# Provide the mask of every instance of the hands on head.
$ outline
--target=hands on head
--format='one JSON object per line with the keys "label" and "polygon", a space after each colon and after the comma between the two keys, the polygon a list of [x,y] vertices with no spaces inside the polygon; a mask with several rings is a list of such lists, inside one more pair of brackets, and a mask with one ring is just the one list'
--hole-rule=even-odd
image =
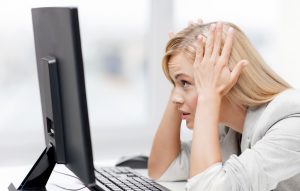
{"label": "hands on head", "polygon": [[[249,63],[247,60],[243,60],[239,61],[231,71],[228,66],[234,39],[234,30],[231,26],[228,30],[224,45],[222,48],[222,41],[223,25],[220,21],[216,24],[211,24],[207,38],[199,34],[196,41],[196,54],[194,64],[194,77],[198,94],[202,95],[214,93],[222,97],[227,94],[230,90],[236,83],[241,73],[245,66]],[[188,26],[202,25],[204,20],[199,19],[195,22],[189,20]],[[177,35],[173,32],[169,32],[168,35],[170,39]]]}
{"label": "hands on head", "polygon": [[221,47],[222,41],[223,25],[220,21],[216,24],[211,24],[206,42],[204,44],[204,36],[198,35],[196,43],[196,47],[197,47],[195,59],[193,66],[194,68],[194,78],[197,90],[199,95],[208,96],[215,94],[221,97],[225,96],[236,83],[243,68],[248,64],[248,60],[242,60],[238,62],[231,72],[228,66],[234,39],[234,30],[231,26],[228,30],[224,45],[225,46]]}

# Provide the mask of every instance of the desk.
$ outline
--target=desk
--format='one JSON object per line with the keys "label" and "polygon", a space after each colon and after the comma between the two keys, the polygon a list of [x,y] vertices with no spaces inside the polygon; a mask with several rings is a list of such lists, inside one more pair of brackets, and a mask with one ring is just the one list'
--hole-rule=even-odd
{"label": "desk", "polygon": [[[60,191],[65,190],[56,186],[58,185],[69,189],[75,189],[82,188],[83,186],[81,182],[76,178],[68,176],[59,173],[65,173],[70,175],[74,174],[67,168],[63,165],[56,164],[56,165],[51,175],[47,184],[47,190],[52,191]],[[18,187],[26,175],[29,171],[31,167],[32,166],[18,166],[14,167],[1,167],[0,170],[0,190],[7,190],[8,186],[11,182],[16,186],[14,187]],[[184,191],[185,186],[185,182],[160,182],[158,183],[168,188],[173,191]],[[95,167],[99,166],[114,166],[112,165],[105,165],[109,163],[106,162],[102,163],[95,163]],[[147,170],[135,170],[139,173],[147,177]],[[88,191],[88,188],[83,188],[85,189],[81,189],[81,191]],[[100,164],[106,164],[104,165],[98,165]]]}

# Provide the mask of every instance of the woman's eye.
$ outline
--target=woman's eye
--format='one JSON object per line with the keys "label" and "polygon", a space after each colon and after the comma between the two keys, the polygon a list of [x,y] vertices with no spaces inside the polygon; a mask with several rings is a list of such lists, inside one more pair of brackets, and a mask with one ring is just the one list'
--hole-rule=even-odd
{"label": "woman's eye", "polygon": [[190,83],[184,80],[181,80],[181,85],[185,88],[189,87]]}

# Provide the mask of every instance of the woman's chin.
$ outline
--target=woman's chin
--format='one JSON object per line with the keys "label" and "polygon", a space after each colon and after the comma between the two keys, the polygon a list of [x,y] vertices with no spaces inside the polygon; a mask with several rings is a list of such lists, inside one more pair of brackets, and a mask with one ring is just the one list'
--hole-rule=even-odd
{"label": "woman's chin", "polygon": [[186,125],[188,129],[193,130],[193,124],[187,121],[186,120]]}

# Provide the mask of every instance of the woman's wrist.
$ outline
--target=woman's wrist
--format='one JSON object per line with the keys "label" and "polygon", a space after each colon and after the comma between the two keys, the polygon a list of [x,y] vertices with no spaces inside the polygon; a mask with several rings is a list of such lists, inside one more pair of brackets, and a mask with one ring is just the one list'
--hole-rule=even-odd
{"label": "woman's wrist", "polygon": [[215,93],[204,93],[206,94],[202,94],[198,95],[198,103],[206,103],[208,102],[221,103],[222,98],[219,94]]}

